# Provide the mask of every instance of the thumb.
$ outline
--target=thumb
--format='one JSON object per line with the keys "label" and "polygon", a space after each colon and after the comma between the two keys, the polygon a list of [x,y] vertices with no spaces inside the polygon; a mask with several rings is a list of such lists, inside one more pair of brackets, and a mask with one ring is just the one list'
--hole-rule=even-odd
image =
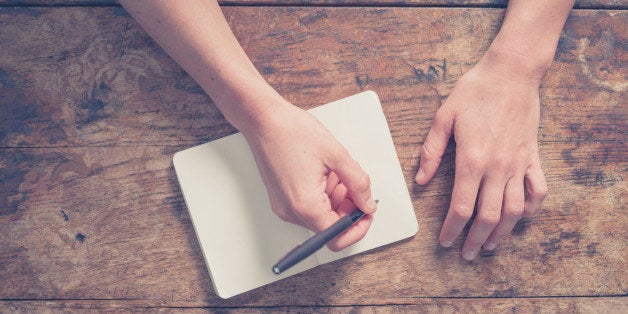
{"label": "thumb", "polygon": [[453,126],[453,114],[448,111],[444,111],[441,107],[437,112],[432,126],[426,137],[421,150],[420,157],[420,166],[415,179],[418,184],[427,184],[433,177],[441,161],[441,158],[447,146],[449,140],[452,134]]}
{"label": "thumb", "polygon": [[351,198],[357,207],[367,214],[371,214],[376,211],[377,206],[371,195],[370,180],[369,176],[349,154],[342,146],[341,149],[335,150],[336,152],[328,166],[338,177],[348,190]]}

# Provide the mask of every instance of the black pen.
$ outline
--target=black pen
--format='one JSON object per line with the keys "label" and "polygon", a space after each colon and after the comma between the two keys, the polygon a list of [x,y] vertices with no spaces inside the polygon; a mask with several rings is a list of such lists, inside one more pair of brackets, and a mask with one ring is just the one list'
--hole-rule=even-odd
{"label": "black pen", "polygon": [[342,217],[336,222],[328,228],[313,236],[290,251],[273,266],[272,270],[275,274],[279,274],[313,254],[324,246],[328,242],[345,231],[364,216],[366,214],[357,208],[356,210],[348,215]]}

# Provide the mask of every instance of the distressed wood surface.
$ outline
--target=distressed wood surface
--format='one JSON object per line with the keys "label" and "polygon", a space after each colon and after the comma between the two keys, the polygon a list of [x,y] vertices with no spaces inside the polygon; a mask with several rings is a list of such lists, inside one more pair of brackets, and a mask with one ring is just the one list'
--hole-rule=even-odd
{"label": "distressed wood surface", "polygon": [[503,298],[481,299],[461,299],[447,298],[433,299],[429,298],[421,299],[415,304],[410,305],[362,306],[310,307],[287,307],[275,306],[259,308],[241,307],[170,307],[142,301],[127,301],[115,300],[106,303],[92,300],[60,301],[0,301],[0,308],[5,308],[18,312],[46,312],[51,310],[56,312],[79,311],[100,311],[104,310],[125,311],[135,311],[143,309],[153,312],[168,312],[181,311],[197,313],[204,313],[208,310],[221,312],[234,311],[238,313],[287,313],[291,312],[306,313],[463,313],[595,313],[620,313],[625,312],[625,298],[612,298],[608,297],[590,298],[574,298],[554,297],[552,298],[537,298],[523,299]]}
{"label": "distressed wood surface", "polygon": [[[240,6],[244,5],[249,6],[359,6],[363,7],[376,6],[393,6],[426,7],[434,6],[441,7],[505,7],[509,0],[219,0],[219,4],[227,6]],[[112,6],[117,5],[117,1],[113,0],[0,0],[0,6],[17,6],[21,7],[26,6]],[[628,6],[628,1],[624,0],[576,0],[575,8],[624,9]]]}
{"label": "distressed wood surface", "polygon": [[171,164],[173,152],[236,132],[197,85],[159,49],[120,7],[86,8],[0,8],[0,239],[0,307],[25,311],[49,308],[170,308],[185,307],[238,308],[244,310],[378,311],[380,305],[398,305],[389,311],[517,309],[526,312],[536,309],[627,311],[626,220],[624,201],[626,166],[626,14],[622,11],[576,11],[571,15],[559,44],[558,56],[543,84],[540,150],[550,192],[540,216],[520,222],[512,236],[494,252],[484,253],[473,263],[460,258],[461,238],[452,249],[439,248],[436,239],[448,205],[453,179],[453,147],[449,148],[435,180],[424,188],[411,182],[417,167],[418,149],[438,107],[459,78],[479,58],[498,29],[502,9],[228,7],[223,10],[241,43],[269,82],[294,104],[308,108],[370,88],[379,93],[412,196],[420,227],[419,235],[402,243],[320,267],[226,301],[215,295]]}

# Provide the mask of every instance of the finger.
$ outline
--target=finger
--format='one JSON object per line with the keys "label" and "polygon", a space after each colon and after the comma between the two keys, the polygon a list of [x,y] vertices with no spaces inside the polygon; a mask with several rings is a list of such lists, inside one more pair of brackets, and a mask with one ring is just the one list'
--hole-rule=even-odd
{"label": "finger", "polygon": [[437,112],[432,126],[422,146],[420,156],[420,167],[414,180],[419,184],[426,184],[432,179],[439,165],[452,133],[453,127],[453,116],[447,111],[441,109]]}
{"label": "finger", "polygon": [[548,192],[548,190],[544,174],[539,161],[537,160],[534,164],[529,167],[526,173],[525,178],[527,193],[523,215],[523,217],[530,217],[536,215],[540,210],[543,202]]}
{"label": "finger", "polygon": [[331,207],[331,202],[327,194],[320,192],[319,194],[303,196],[305,197],[293,205],[293,212],[306,227],[316,233],[319,233],[337,221],[341,217]]}
{"label": "finger", "polygon": [[[326,244],[328,248],[333,251],[339,251],[357,242],[365,236],[373,220],[373,215],[366,215],[344,232],[331,241]],[[352,212],[357,208],[351,200],[345,198],[338,208],[338,212],[342,217]]]}
{"label": "finger", "polygon": [[[326,194],[322,194],[326,197],[320,201],[317,209],[315,203],[303,208],[301,207],[295,208],[295,212],[300,219],[307,224],[308,228],[317,234],[326,229],[342,217],[336,212],[331,210],[329,200]],[[366,215],[347,230],[333,240],[328,243],[328,247],[334,251],[341,250],[363,238],[369,228],[372,221],[372,215]],[[338,211],[344,215],[355,210],[356,206],[350,199],[344,199],[339,206]]]}
{"label": "finger", "polygon": [[331,170],[335,172],[341,181],[347,188],[351,197],[355,203],[361,210],[367,214],[372,214],[378,208],[371,195],[370,180],[368,175],[348,153],[343,147],[342,147],[329,164]]}
{"label": "finger", "polygon": [[340,181],[337,175],[332,171],[329,174],[328,173],[326,185],[325,192],[327,195],[332,195],[332,191],[333,192]]}
{"label": "finger", "polygon": [[517,222],[522,216],[524,209],[525,196],[524,195],[523,180],[524,180],[522,176],[515,176],[509,180],[505,188],[504,193],[501,212],[502,213],[500,221],[484,244],[484,248],[488,250],[494,250],[508,234],[510,234]]}
{"label": "finger", "polygon": [[450,247],[453,243],[469,220],[472,215],[474,210],[474,206],[480,183],[481,177],[461,167],[456,166],[456,172],[450,207],[442,227],[439,238],[441,245],[445,247]]}
{"label": "finger", "polygon": [[478,211],[474,221],[470,229],[462,249],[462,255],[467,260],[473,260],[478,254],[482,246],[500,221],[502,204],[505,185],[501,180],[493,179],[489,177],[484,180],[481,184],[478,199]]}
{"label": "finger", "polygon": [[345,185],[341,183],[336,185],[336,188],[335,188],[330,196],[330,198],[332,209],[338,212],[339,206],[341,202],[347,199],[348,199],[348,191]]}

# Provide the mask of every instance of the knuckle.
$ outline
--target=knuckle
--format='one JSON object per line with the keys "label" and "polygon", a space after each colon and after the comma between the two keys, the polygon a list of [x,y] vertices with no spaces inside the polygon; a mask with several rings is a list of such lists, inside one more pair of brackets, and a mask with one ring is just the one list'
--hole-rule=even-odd
{"label": "knuckle", "polygon": [[466,220],[470,219],[473,213],[473,208],[469,207],[465,205],[454,205],[451,210],[453,214],[459,218]]}
{"label": "knuckle", "polygon": [[486,159],[486,155],[482,151],[476,150],[472,150],[474,151],[467,152],[463,158],[462,163],[463,169],[473,174],[482,173],[486,167],[487,162]]}
{"label": "knuckle", "polygon": [[441,156],[439,155],[434,153],[435,149],[431,146],[434,145],[430,142],[426,141],[422,146],[421,151],[421,158],[425,158],[439,162],[440,162],[441,158]]}
{"label": "knuckle", "polygon": [[504,172],[510,170],[512,164],[506,154],[499,154],[495,155],[490,164],[491,168],[496,171],[500,172]]}
{"label": "knuckle", "polygon": [[280,219],[286,222],[290,222],[290,216],[287,211],[283,210],[276,210],[275,213]]}
{"label": "knuckle", "polygon": [[312,196],[304,195],[300,197],[293,199],[291,203],[291,208],[293,213],[302,221],[310,225],[317,225],[321,218],[322,213],[326,210],[331,209],[331,202],[328,196],[324,193],[319,196]]}
{"label": "knuckle", "polygon": [[536,189],[535,190],[533,194],[538,198],[542,200],[548,195],[548,189],[546,184],[544,184],[542,185]]}
{"label": "knuckle", "polygon": [[364,173],[363,173],[356,182],[356,184],[354,188],[359,192],[364,192],[370,189],[370,178],[368,174]]}
{"label": "knuckle", "polygon": [[309,208],[311,207],[308,202],[301,198],[297,198],[297,199],[292,200],[290,206],[293,212],[297,214],[301,217],[305,219],[309,218],[310,213]]}
{"label": "knuckle", "polygon": [[524,203],[511,203],[513,204],[509,204],[504,208],[504,212],[506,216],[507,215],[511,217],[520,217],[523,215],[525,207]]}
{"label": "knuckle", "polygon": [[478,215],[478,220],[483,224],[487,225],[494,226],[498,224],[500,220],[500,215],[498,211],[489,211],[491,212],[487,212],[479,214]]}
{"label": "knuckle", "polygon": [[350,159],[348,152],[344,149],[344,147],[340,145],[336,145],[336,143],[330,143],[327,147],[327,148],[330,153],[328,157],[330,162],[335,165],[339,167],[346,167]]}

